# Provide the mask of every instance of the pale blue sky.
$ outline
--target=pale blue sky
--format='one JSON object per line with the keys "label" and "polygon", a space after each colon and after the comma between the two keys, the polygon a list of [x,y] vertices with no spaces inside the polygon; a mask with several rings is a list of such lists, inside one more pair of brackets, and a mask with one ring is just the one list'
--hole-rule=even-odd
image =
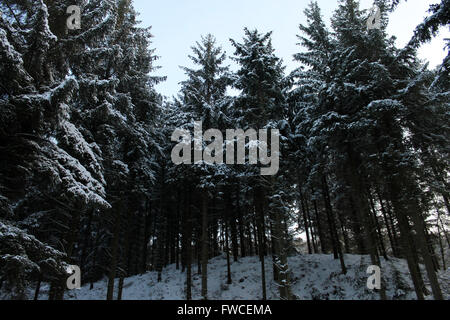
{"label": "pale blue sky", "polygon": [[[164,75],[169,78],[157,87],[159,92],[169,97],[176,94],[179,89],[179,82],[184,80],[185,76],[178,66],[192,66],[187,55],[192,53],[190,47],[204,35],[211,32],[217,40],[230,57],[234,51],[228,39],[242,40],[244,27],[256,28],[261,32],[273,31],[273,43],[277,55],[283,59],[288,72],[299,66],[292,59],[292,54],[301,51],[297,44],[298,25],[305,22],[303,12],[310,0],[166,0],[162,1],[134,0],[135,9],[140,13],[140,18],[143,26],[152,26],[152,32],[154,36],[153,43],[157,55],[161,56],[158,64],[163,68],[158,71],[158,75]],[[414,29],[423,19],[430,4],[440,2],[440,0],[410,0],[401,4],[391,17],[389,28],[389,33],[397,37],[399,46],[405,45],[411,37]],[[420,57],[429,61],[432,68],[441,63],[445,55],[443,38],[450,38],[450,33],[448,29],[444,29],[438,38],[431,43],[423,46],[420,51]],[[337,6],[338,0],[318,0],[327,23]],[[372,8],[373,0],[361,0],[361,8]]]}

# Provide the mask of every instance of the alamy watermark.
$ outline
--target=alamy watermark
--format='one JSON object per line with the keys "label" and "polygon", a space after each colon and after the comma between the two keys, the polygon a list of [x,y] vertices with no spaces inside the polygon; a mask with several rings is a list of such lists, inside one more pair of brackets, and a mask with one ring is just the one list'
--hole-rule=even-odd
{"label": "alamy watermark", "polygon": [[79,6],[75,5],[72,5],[67,8],[66,13],[71,15],[67,18],[66,22],[67,28],[70,30],[77,30],[81,29],[81,10]]}
{"label": "alamy watermark", "polygon": [[[205,163],[213,165],[215,164],[242,165],[246,164],[246,150],[249,150],[248,163],[252,165],[257,165],[258,161],[263,166],[269,166],[261,168],[261,175],[268,176],[277,174],[279,170],[279,160],[280,154],[279,142],[280,134],[278,129],[270,129],[271,141],[269,150],[268,135],[268,129],[257,130],[253,129],[249,129],[245,132],[241,129],[230,129],[226,130],[226,142],[224,139],[222,132],[216,129],[210,129],[203,133],[202,122],[194,122],[194,137],[189,130],[181,129],[176,129],[171,136],[172,142],[179,142],[172,150],[171,158],[174,164],[179,165],[183,164],[185,165]],[[203,142],[210,142],[210,144],[203,149]],[[224,145],[226,150],[224,155]]]}
{"label": "alamy watermark", "polygon": [[79,266],[75,265],[70,265],[66,268],[66,272],[70,275],[66,281],[66,285],[68,290],[81,289],[81,270]]}
{"label": "alamy watermark", "polygon": [[369,17],[367,21],[367,29],[370,30],[377,29],[381,29],[381,9],[376,5],[374,5],[371,10],[370,13]]}
{"label": "alamy watermark", "polygon": [[[76,5],[72,5],[67,8],[66,13],[71,15],[66,20],[67,29],[71,30],[77,30],[81,29],[81,8]],[[381,29],[381,9],[375,4],[370,11],[369,17],[367,21],[367,29],[370,30],[377,29]]]}
{"label": "alamy watermark", "polygon": [[370,290],[380,290],[381,288],[381,269],[379,266],[375,265],[370,265],[372,266],[369,266],[366,272],[369,276],[367,282],[367,288]]}

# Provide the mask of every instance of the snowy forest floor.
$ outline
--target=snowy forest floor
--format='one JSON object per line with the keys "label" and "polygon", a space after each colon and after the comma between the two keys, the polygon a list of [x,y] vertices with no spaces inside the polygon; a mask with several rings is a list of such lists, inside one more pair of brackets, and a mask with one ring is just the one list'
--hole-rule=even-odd
{"label": "snowy forest floor", "polygon": [[[368,300],[379,299],[379,294],[367,289],[367,269],[370,264],[369,256],[345,255],[345,260],[348,270],[346,275],[341,274],[339,260],[334,260],[332,255],[300,255],[289,258],[289,266],[291,270],[292,291],[298,300]],[[208,299],[213,300],[260,300],[262,296],[260,273],[260,263],[257,257],[242,258],[231,265],[233,284],[227,285],[227,273],[226,260],[224,255],[210,260],[208,268]],[[131,277],[125,279],[123,293],[123,300],[183,300],[185,296],[185,274],[176,269],[175,265],[169,265],[162,273],[162,281],[157,283],[157,272],[149,272],[145,274]],[[387,286],[387,299],[412,300],[416,299],[412,283],[405,260],[390,258],[389,261],[382,260],[382,276]],[[77,290],[66,292],[65,299],[70,300],[106,300],[107,280],[103,279],[95,284],[91,291],[88,284]],[[277,300],[279,296],[277,286],[272,274],[272,261],[271,257],[266,257],[266,270],[267,292],[268,300]],[[450,267],[445,271],[440,271],[438,274],[445,299],[450,300]],[[193,274],[193,282],[192,295],[194,300],[201,300],[201,275]],[[43,284],[40,294],[40,299],[46,299],[48,294],[48,286]],[[423,269],[427,287],[431,291]],[[198,269],[193,264],[193,271]],[[118,279],[115,288],[117,292]],[[30,297],[32,292],[30,287]]]}

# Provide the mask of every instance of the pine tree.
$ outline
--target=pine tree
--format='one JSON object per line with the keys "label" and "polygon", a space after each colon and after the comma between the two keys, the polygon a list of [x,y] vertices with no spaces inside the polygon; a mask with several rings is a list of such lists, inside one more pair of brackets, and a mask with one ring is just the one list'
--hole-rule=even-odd
{"label": "pine tree", "polygon": [[[224,130],[223,125],[226,120],[225,110],[228,100],[226,93],[227,88],[230,82],[227,66],[223,66],[226,56],[222,49],[216,45],[216,40],[210,33],[192,48],[193,54],[190,58],[194,64],[198,66],[198,69],[183,68],[188,78],[186,81],[182,82],[182,86],[180,98],[183,103],[183,108],[189,118],[195,121],[201,121],[203,126],[203,130],[215,129]],[[202,282],[202,293],[203,299],[207,300],[207,269],[210,252],[209,236],[211,221],[208,213],[209,193],[213,191],[211,187],[215,184],[216,176],[221,176],[223,169],[219,166],[212,166],[209,164],[203,164],[195,168],[196,182],[196,188],[202,193],[200,206],[201,214],[201,260]],[[203,150],[203,144],[200,149]]]}
{"label": "pine tree", "polygon": [[[281,128],[283,117],[286,113],[286,102],[285,91],[287,84],[284,78],[284,68],[281,60],[275,56],[271,41],[271,33],[261,34],[256,30],[244,29],[245,35],[242,43],[230,40],[236,49],[234,60],[239,64],[240,68],[236,73],[235,88],[241,90],[241,94],[236,99],[235,105],[242,117],[242,124],[245,129],[254,128]],[[249,177],[249,183],[253,190],[256,219],[258,223],[258,233],[259,251],[261,263],[261,272],[263,292],[263,300],[267,300],[266,293],[263,240],[265,236],[265,215],[269,214],[265,209],[267,200],[266,195],[274,201],[270,214],[273,218],[273,247],[274,277],[280,282],[280,295],[282,299],[291,299],[287,258],[287,244],[284,223],[287,212],[280,197],[272,188],[278,185],[273,181],[265,181],[261,178],[255,177],[251,171],[246,173]]]}

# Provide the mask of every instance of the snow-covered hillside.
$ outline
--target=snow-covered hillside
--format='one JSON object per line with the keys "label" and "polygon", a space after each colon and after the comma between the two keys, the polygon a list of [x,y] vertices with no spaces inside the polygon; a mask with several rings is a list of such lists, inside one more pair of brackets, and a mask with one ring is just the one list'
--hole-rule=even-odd
{"label": "snow-covered hillside", "polygon": [[[332,255],[301,255],[289,258],[289,265],[292,272],[292,292],[300,299],[361,300],[379,299],[379,295],[367,289],[367,268],[370,264],[369,256],[345,255],[348,272],[345,276],[341,274],[339,261],[333,259]],[[210,300],[256,300],[261,299],[260,263],[257,257],[242,258],[231,266],[233,282],[230,286],[226,284],[227,274],[226,261],[225,257],[218,257],[211,260],[208,269],[208,296]],[[153,272],[125,279],[123,299],[130,300],[184,300],[185,274],[171,265],[163,271],[163,282],[157,282],[157,273]],[[389,299],[416,299],[411,280],[409,276],[406,261],[392,258],[388,261],[382,261],[383,267],[382,274],[387,286],[387,295]],[[94,289],[89,291],[89,284],[78,290],[67,292],[66,299],[71,300],[92,300],[105,299],[107,284],[105,279],[95,284]],[[267,293],[270,300],[278,299],[278,293],[277,286],[272,277],[272,263],[271,258],[266,258]],[[440,283],[446,299],[450,299],[450,268],[446,272],[439,272]],[[201,299],[201,279],[200,275],[193,275],[193,299]],[[46,299],[48,287],[44,285],[41,291],[41,298]]]}

